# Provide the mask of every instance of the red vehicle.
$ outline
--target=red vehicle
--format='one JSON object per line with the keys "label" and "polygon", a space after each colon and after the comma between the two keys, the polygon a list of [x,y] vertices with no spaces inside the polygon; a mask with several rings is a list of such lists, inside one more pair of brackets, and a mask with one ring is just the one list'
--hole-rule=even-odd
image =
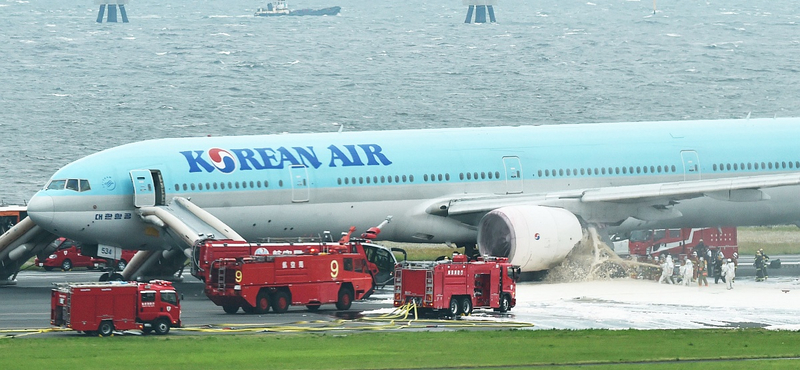
{"label": "red vehicle", "polygon": [[[206,281],[210,265],[213,261],[223,258],[236,258],[260,255],[276,255],[307,254],[313,251],[319,251],[337,245],[343,245],[350,242],[354,227],[338,242],[323,242],[316,240],[285,242],[250,243],[245,241],[223,240],[204,240],[193,247],[191,270],[191,274],[202,281]],[[395,266],[398,261],[391,251],[395,251],[406,254],[404,250],[397,248],[389,249],[378,244],[366,243],[366,239],[378,234],[380,230],[377,226],[362,235],[362,239],[352,239],[353,242],[357,242],[360,248],[364,250],[367,260],[371,263],[370,267],[377,285],[383,285],[392,281]]]}
{"label": "red vehicle", "polygon": [[123,282],[71,283],[60,285],[51,291],[51,325],[69,328],[89,334],[99,333],[104,336],[112,334],[114,330],[124,330],[141,329],[146,335],[154,330],[156,334],[167,334],[171,327],[181,327],[181,311],[177,293],[169,281],[155,280],[148,283]]}
{"label": "red vehicle", "polygon": [[468,261],[466,255],[455,255],[452,261],[429,263],[407,263],[398,265],[395,272],[394,297],[394,306],[398,307],[407,303],[415,303],[420,308],[446,312],[449,316],[470,315],[474,308],[492,308],[501,312],[507,312],[516,305],[515,291],[520,269],[508,263],[508,259],[491,257],[480,258],[476,261]]}
{"label": "red vehicle", "polygon": [[373,275],[361,244],[356,241],[340,245],[331,245],[319,250],[309,249],[299,254],[275,254],[246,257],[219,259],[211,263],[208,269],[209,275],[205,288],[205,293],[216,305],[221,306],[226,313],[236,313],[240,307],[247,313],[267,313],[271,306],[276,313],[286,312],[290,305],[304,305],[311,311],[316,311],[322,304],[335,303],[338,310],[348,310],[353,300],[359,300],[368,296],[373,292],[374,284]]}
{"label": "red vehicle", "polygon": [[702,239],[706,249],[713,251],[722,251],[725,256],[731,256],[734,252],[738,252],[737,231],[736,227],[724,227],[722,228],[699,228],[665,229],[635,231],[631,233],[628,247],[630,254],[638,256],[659,255],[668,253],[674,256],[689,255],[696,249]]}
{"label": "red vehicle", "polygon": [[[34,260],[36,265],[42,267],[48,271],[58,268],[67,271],[77,267],[83,267],[91,269],[98,268],[107,265],[108,260],[89,256],[85,256],[81,253],[82,249],[80,244],[69,239],[59,238],[53,242],[56,246],[54,247],[55,251],[49,255],[47,259],[41,260],[38,257]],[[113,261],[113,267],[118,270],[122,271],[136,252],[137,251],[123,250],[121,259]]]}

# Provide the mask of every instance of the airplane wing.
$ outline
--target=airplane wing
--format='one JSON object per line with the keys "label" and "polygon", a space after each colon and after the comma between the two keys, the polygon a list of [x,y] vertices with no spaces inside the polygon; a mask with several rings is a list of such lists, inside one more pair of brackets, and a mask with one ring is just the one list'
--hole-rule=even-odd
{"label": "airplane wing", "polygon": [[581,189],[541,194],[493,194],[469,195],[448,199],[441,199],[427,208],[428,213],[455,218],[469,224],[477,224],[482,214],[501,207],[516,205],[538,205],[564,208],[590,222],[618,222],[632,216],[644,220],[656,220],[667,219],[681,216],[680,212],[671,207],[682,200],[703,197],[735,202],[748,202],[771,199],[764,189],[783,186],[800,185],[800,173],[783,174],[689,181]]}

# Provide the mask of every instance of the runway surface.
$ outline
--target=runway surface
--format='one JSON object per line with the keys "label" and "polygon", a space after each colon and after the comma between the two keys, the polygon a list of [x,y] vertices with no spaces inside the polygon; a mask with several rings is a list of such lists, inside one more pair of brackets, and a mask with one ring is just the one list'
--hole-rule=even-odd
{"label": "runway surface", "polygon": [[[800,306],[800,281],[795,277],[780,276],[771,278],[766,282],[755,282],[752,277],[740,277],[734,284],[734,289],[728,291],[723,284],[713,284],[713,277],[708,287],[668,285],[651,281],[627,279],[573,283],[549,283],[525,282],[518,285],[516,307],[508,314],[501,314],[488,310],[476,310],[472,316],[461,319],[461,323],[493,321],[499,325],[511,322],[533,323],[533,329],[662,329],[741,328],[756,327],[772,329],[800,330],[800,320],[796,309]],[[283,326],[291,324],[314,322],[324,325],[344,318],[346,323],[363,315],[376,316],[393,310],[390,290],[380,290],[368,300],[354,303],[351,310],[338,313],[333,305],[323,305],[318,312],[309,312],[303,307],[293,307],[285,314],[248,315],[241,313],[229,316],[206,298],[202,291],[203,285],[191,277],[175,286],[182,296],[182,318],[185,327],[192,328],[210,327],[221,328],[241,328],[253,326]],[[91,271],[53,272],[20,272],[17,285],[0,287],[0,330],[49,328],[49,297],[53,282],[95,281],[100,273]],[[71,332],[46,335],[71,335]],[[182,334],[190,331],[175,331]]]}

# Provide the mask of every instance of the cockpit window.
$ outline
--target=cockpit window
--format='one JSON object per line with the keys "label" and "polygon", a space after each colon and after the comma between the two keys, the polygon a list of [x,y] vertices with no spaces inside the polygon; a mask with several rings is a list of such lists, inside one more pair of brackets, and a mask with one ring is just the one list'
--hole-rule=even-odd
{"label": "cockpit window", "polygon": [[49,190],[61,190],[65,188],[66,180],[52,180],[45,189]]}
{"label": "cockpit window", "polygon": [[91,190],[91,188],[88,180],[82,179],[80,181],[80,192],[82,192]]}
{"label": "cockpit window", "polygon": [[79,191],[78,179],[68,179],[66,185],[66,189],[69,190]]}
{"label": "cockpit window", "polygon": [[46,186],[46,190],[72,190],[78,192],[82,192],[92,190],[88,180],[84,179],[60,179],[58,180],[51,180],[49,184]]}

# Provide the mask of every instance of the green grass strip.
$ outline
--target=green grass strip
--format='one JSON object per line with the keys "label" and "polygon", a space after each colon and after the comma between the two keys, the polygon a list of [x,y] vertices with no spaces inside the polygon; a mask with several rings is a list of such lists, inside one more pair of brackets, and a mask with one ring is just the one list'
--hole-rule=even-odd
{"label": "green grass strip", "polygon": [[[592,368],[712,368],[800,368],[800,360],[728,361],[732,359],[787,358],[800,356],[800,345],[797,332],[749,329],[745,330],[653,330],[647,331],[625,330],[541,331],[519,330],[491,331],[405,332],[337,334],[178,335],[158,336],[118,336],[107,338],[59,335],[45,338],[28,337],[0,339],[3,369],[31,369],[48,368],[71,369],[202,369],[221,368],[244,369],[264,368],[277,369],[356,369],[526,367],[541,365],[564,365],[593,364]],[[698,362],[692,360],[714,360]]]}

